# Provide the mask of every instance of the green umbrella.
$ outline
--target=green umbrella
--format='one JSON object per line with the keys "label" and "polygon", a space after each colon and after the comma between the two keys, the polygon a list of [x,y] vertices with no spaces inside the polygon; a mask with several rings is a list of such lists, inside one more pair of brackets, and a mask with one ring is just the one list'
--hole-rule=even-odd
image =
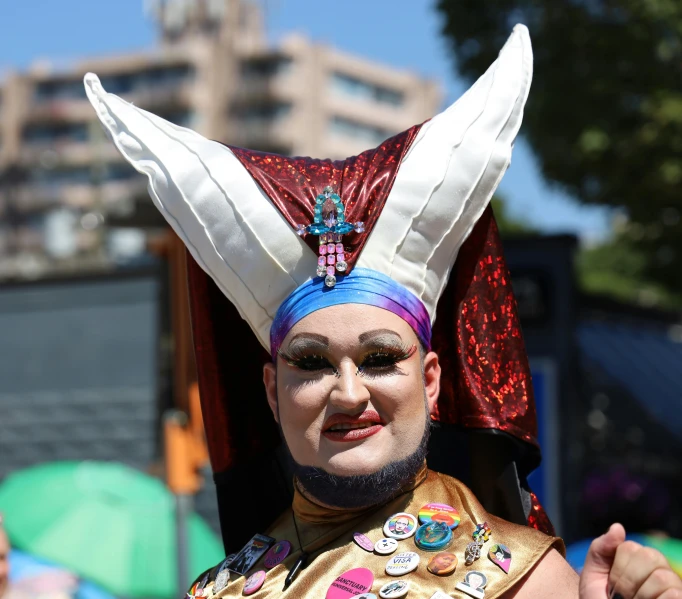
{"label": "green umbrella", "polygon": [[[55,462],[29,468],[12,474],[0,486],[0,512],[4,512],[6,528],[13,546],[67,567],[84,578],[97,583],[115,595],[131,597],[167,598],[180,596],[177,586],[177,558],[174,498],[160,481],[121,464],[97,462]],[[189,574],[193,578],[207,568],[216,564],[224,555],[222,544],[204,521],[193,513],[187,521],[189,544]]]}

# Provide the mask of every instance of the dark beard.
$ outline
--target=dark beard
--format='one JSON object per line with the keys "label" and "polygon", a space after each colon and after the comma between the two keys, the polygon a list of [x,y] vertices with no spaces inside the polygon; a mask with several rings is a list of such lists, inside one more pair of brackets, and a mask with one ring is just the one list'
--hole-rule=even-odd
{"label": "dark beard", "polygon": [[414,478],[423,466],[426,458],[428,441],[430,433],[430,420],[427,415],[426,426],[419,446],[415,452],[402,460],[390,463],[376,472],[368,474],[345,476],[333,475],[320,468],[301,465],[295,462],[289,451],[289,456],[293,466],[293,471],[304,490],[321,503],[328,506],[348,509],[368,507],[383,504],[399,494],[401,489]]}

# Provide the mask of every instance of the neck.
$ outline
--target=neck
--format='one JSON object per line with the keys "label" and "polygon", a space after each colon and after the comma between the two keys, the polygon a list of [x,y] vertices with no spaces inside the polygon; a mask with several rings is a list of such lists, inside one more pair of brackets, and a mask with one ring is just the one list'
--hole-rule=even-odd
{"label": "neck", "polygon": [[[292,507],[296,518],[301,521],[313,524],[340,524],[354,519],[380,505],[380,503],[359,507],[351,508],[347,507],[343,508],[325,503],[313,495],[303,487],[299,478],[294,479],[294,498]],[[421,484],[427,478],[428,470],[425,463],[411,480],[407,482],[390,497],[385,500],[387,501],[404,493],[410,492]]]}

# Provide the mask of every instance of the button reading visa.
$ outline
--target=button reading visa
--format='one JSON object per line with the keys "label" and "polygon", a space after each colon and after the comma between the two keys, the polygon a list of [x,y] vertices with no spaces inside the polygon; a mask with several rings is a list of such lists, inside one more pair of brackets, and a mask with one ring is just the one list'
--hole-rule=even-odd
{"label": "button reading visa", "polygon": [[414,552],[401,552],[401,553],[394,555],[388,562],[385,568],[386,573],[392,576],[399,576],[413,571],[418,567],[420,560],[420,556]]}

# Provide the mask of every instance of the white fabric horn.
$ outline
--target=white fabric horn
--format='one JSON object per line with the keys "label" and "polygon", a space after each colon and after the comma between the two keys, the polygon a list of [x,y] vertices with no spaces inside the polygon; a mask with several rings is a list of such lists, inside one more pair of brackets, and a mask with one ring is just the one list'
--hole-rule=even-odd
{"label": "white fabric horn", "polygon": [[481,78],[452,106],[423,125],[401,164],[392,189],[380,216],[356,265],[381,271],[406,287],[422,300],[434,322],[437,302],[445,286],[459,249],[482,214],[510,163],[513,143],[520,127],[532,76],[532,51],[527,27],[517,25],[498,58]]}
{"label": "white fabric horn", "polygon": [[316,269],[316,257],[294,231],[229,149],[190,130],[172,124],[105,91],[94,74],[88,73],[84,79],[87,95],[102,123],[118,149],[137,171],[148,176],[148,189],[154,203],[188,248],[195,260],[213,279],[250,325],[264,347],[268,349],[270,325],[280,304],[296,287],[305,282]]}

